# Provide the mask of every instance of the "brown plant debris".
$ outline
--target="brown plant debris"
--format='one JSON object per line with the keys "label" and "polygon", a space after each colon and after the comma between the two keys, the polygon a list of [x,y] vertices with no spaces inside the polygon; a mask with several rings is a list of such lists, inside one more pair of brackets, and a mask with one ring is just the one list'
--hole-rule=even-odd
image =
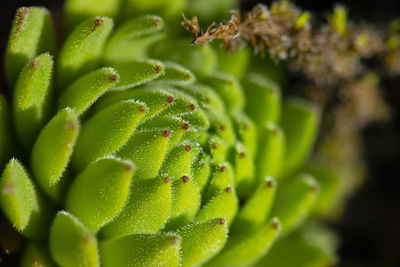
{"label": "brown plant debris", "polygon": [[192,44],[203,44],[216,39],[222,40],[223,45],[229,52],[238,48],[243,40],[251,43],[256,53],[264,54],[266,50],[274,60],[287,60],[290,70],[302,72],[311,80],[320,85],[335,84],[339,81],[350,81],[365,70],[361,60],[366,58],[377,57],[383,60],[386,67],[393,73],[400,73],[400,21],[388,32],[392,35],[387,37],[388,31],[382,31],[368,24],[357,25],[347,20],[347,10],[342,6],[338,5],[327,19],[328,23],[320,24],[316,27],[312,27],[310,13],[299,9],[288,0],[280,0],[272,3],[270,7],[259,3],[250,11],[242,15],[237,11],[233,11],[229,21],[211,24],[205,32],[201,31],[198,19],[194,17],[189,20],[184,15],[182,25],[193,34]]}

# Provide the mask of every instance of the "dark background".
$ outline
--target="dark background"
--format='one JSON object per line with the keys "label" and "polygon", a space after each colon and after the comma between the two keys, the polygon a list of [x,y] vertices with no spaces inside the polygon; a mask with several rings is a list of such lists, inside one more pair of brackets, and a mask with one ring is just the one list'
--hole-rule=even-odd
{"label": "dark background", "polygon": [[[333,226],[338,232],[342,240],[339,250],[340,266],[351,267],[369,266],[374,267],[393,267],[400,266],[400,114],[400,77],[383,77],[382,81],[383,93],[392,110],[392,118],[391,122],[377,123],[369,126],[363,131],[364,141],[364,156],[368,166],[368,176],[363,186],[351,199],[342,220]],[[400,0],[351,0],[338,2],[348,6],[350,17],[356,21],[365,21],[384,25],[396,16],[400,18]],[[34,5],[40,5],[52,9],[62,7],[63,0],[1,0],[0,9],[0,63],[3,67],[4,52],[10,27],[16,9],[21,6]],[[309,0],[293,1],[302,8],[310,10],[323,16],[338,1],[323,0],[317,1]],[[248,11],[255,3],[271,1],[241,0],[241,8]],[[4,75],[0,75],[0,91],[4,91],[6,87]]]}

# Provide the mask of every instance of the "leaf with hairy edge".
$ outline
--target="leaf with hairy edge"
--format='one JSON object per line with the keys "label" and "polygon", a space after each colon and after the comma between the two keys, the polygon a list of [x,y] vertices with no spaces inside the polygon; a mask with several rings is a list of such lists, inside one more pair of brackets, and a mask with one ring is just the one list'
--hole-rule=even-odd
{"label": "leaf with hairy edge", "polygon": [[164,76],[165,66],[162,62],[155,60],[148,59],[144,60],[140,60],[123,62],[109,64],[117,70],[120,76],[120,81],[117,85],[112,88],[112,90],[123,90],[143,84],[156,79],[162,75]]}
{"label": "leaf with hairy edge", "polygon": [[49,242],[51,255],[58,265],[63,266],[74,266],[95,267],[100,265],[97,244],[97,240],[94,234],[87,229],[79,220],[67,212],[61,211],[56,216],[50,229],[50,235]]}
{"label": "leaf with hairy edge", "polygon": [[23,68],[19,76],[14,90],[13,105],[13,115],[17,133],[21,142],[27,150],[30,149],[40,130],[49,117],[50,108],[50,91],[53,68],[53,58],[48,54],[42,54],[30,60]]}
{"label": "leaf with hairy edge", "polygon": [[178,229],[177,233],[181,236],[182,258],[181,266],[199,266],[207,261],[219,252],[224,246],[228,236],[228,228],[224,218],[216,218],[209,221],[190,224]]}
{"label": "leaf with hairy edge", "polygon": [[196,221],[205,221],[210,220],[217,217],[220,218],[225,218],[229,226],[232,222],[234,218],[239,207],[238,199],[235,192],[234,188],[230,187],[226,187],[226,188],[220,191],[203,206],[196,217]]}
{"label": "leaf with hairy edge", "polygon": [[287,176],[291,174],[306,160],[312,149],[318,132],[320,116],[320,112],[319,107],[312,103],[299,98],[291,98],[286,101],[283,106],[282,123],[281,123],[286,139],[285,166],[280,175]]}
{"label": "leaf with hairy edge", "polygon": [[98,16],[107,16],[113,18],[117,15],[120,6],[121,0],[87,0],[83,1],[79,0],[66,0],[64,7],[64,17],[65,27],[68,33],[69,32],[74,29],[76,25],[87,19],[91,17]]}
{"label": "leaf with hairy edge", "polygon": [[159,174],[168,176],[172,180],[177,180],[184,176],[189,176],[191,171],[192,149],[192,145],[185,143],[181,143],[171,149],[166,156],[162,165],[159,171]]}
{"label": "leaf with hairy edge", "polygon": [[156,81],[158,81],[172,85],[184,85],[188,84],[193,83],[195,79],[195,75],[188,69],[184,67],[179,64],[169,61],[165,61],[167,62],[164,62],[165,66],[165,74],[159,77]]}
{"label": "leaf with hairy edge", "polygon": [[49,204],[44,201],[35,188],[22,164],[15,159],[11,159],[4,170],[0,182],[0,203],[3,211],[7,217],[17,230],[21,232],[22,235],[35,239],[44,237],[47,233],[48,226],[49,228],[52,209]]}
{"label": "leaf with hairy edge", "polygon": [[58,112],[42,130],[33,147],[31,157],[31,165],[34,176],[39,185],[48,196],[57,201],[60,201],[64,183],[62,183],[61,178],[70,159],[80,128],[80,124],[77,116],[71,109],[67,108]]}
{"label": "leaf with hairy edge", "polygon": [[241,142],[237,142],[235,146],[231,151],[231,161],[234,165],[235,175],[235,182],[237,190],[237,193],[240,198],[243,198],[250,195],[256,183],[255,170],[256,170],[253,158],[251,154],[247,148]]}
{"label": "leaf with hairy edge", "polygon": [[140,121],[144,114],[146,107],[144,103],[136,102],[129,100],[117,103],[97,113],[83,124],[82,129],[77,141],[75,150],[72,159],[72,166],[77,170],[81,170],[89,164],[99,158],[112,154],[122,147],[130,138],[135,128]]}
{"label": "leaf with hairy edge", "polygon": [[243,87],[247,101],[246,107],[246,111],[255,122],[258,125],[262,126],[269,122],[278,123],[280,118],[281,102],[281,95],[279,85],[265,77],[259,74],[254,73],[250,73],[245,76],[242,82]]}
{"label": "leaf with hairy edge", "polygon": [[24,250],[21,257],[21,267],[31,267],[35,266],[46,267],[55,267],[56,265],[53,261],[53,260],[50,256],[48,249],[46,246],[38,242],[29,241],[25,246]]}
{"label": "leaf with hairy edge", "polygon": [[49,11],[47,9],[39,7],[23,7],[18,9],[12,26],[5,57],[6,72],[9,83],[13,86],[20,72],[25,64],[32,58],[39,54],[47,52],[54,54],[55,50],[55,36],[52,22]]}
{"label": "leaf with hairy edge", "polygon": [[280,222],[278,218],[272,218],[268,223],[255,232],[244,235],[237,238],[231,237],[221,252],[206,265],[207,266],[229,267],[250,266],[260,258],[267,253],[272,246],[279,235],[281,228]]}
{"label": "leaf with hairy edge", "polygon": [[113,33],[108,42],[105,51],[105,60],[109,62],[128,61],[136,59],[147,57],[147,50],[149,49],[150,45],[158,41],[164,37],[164,33],[162,31],[165,25],[161,17],[152,15],[146,15],[144,16],[140,16],[126,22],[122,25]]}
{"label": "leaf with hairy edge", "polygon": [[230,163],[226,162],[224,162],[215,166],[214,167],[214,171],[210,183],[207,188],[206,192],[204,193],[202,201],[204,203],[202,204],[206,203],[219,192],[226,189],[227,187],[232,188],[236,187],[235,186],[234,175],[234,171]]}
{"label": "leaf with hairy edge", "polygon": [[137,168],[135,174],[135,179],[147,179],[155,177],[163,162],[167,151],[169,140],[170,130],[167,129],[163,130],[154,130],[135,132],[130,139],[117,153],[118,157],[132,161]]}
{"label": "leaf with hairy edge", "polygon": [[258,179],[262,179],[267,176],[279,177],[278,175],[280,171],[286,168],[286,162],[284,161],[285,153],[285,137],[283,132],[279,126],[271,122],[266,125],[259,128],[259,138],[258,153],[256,162],[257,166],[257,173]]}
{"label": "leaf with hairy edge", "polygon": [[131,235],[115,239],[100,242],[100,252],[102,261],[102,265],[106,267],[121,266],[150,267],[169,267],[180,266],[180,249],[181,241],[178,235],[170,233],[158,233],[160,234],[148,235],[141,234],[139,235]]}
{"label": "leaf with hairy edge", "polygon": [[72,183],[68,191],[66,198],[66,209],[75,216],[90,230],[94,232],[98,231],[101,227],[110,221],[121,211],[128,196],[131,179],[134,171],[133,165],[129,162],[111,158],[105,158],[92,163],[77,176]]}
{"label": "leaf with hairy edge", "polygon": [[266,177],[263,182],[259,183],[258,187],[248,200],[246,201],[239,211],[234,221],[230,230],[230,234],[233,236],[246,235],[260,228],[267,220],[270,214],[270,211],[273,205],[277,184],[275,179],[271,177]]}
{"label": "leaf with hairy edge", "polygon": [[187,176],[183,176],[177,180],[172,183],[172,201],[171,212],[167,223],[165,227],[166,230],[173,230],[184,225],[188,223],[193,219],[197,212],[200,206],[200,195],[199,191],[197,187],[194,183],[192,179]]}
{"label": "leaf with hairy edge", "polygon": [[14,143],[13,136],[11,130],[12,129],[11,124],[10,117],[10,113],[9,109],[8,104],[4,96],[5,95],[0,94],[0,169],[3,169],[4,164],[11,158],[11,154],[13,149],[13,141]]}
{"label": "leaf with hairy edge", "polygon": [[200,192],[202,192],[206,186],[209,180],[211,172],[211,159],[209,155],[205,153],[201,153],[196,162],[192,164],[191,170],[192,172],[192,176],[195,182],[199,188]]}
{"label": "leaf with hairy edge", "polygon": [[66,88],[60,98],[60,108],[69,107],[73,109],[79,116],[86,111],[97,99],[109,89],[113,87],[119,81],[119,77],[118,73],[114,68],[104,67],[83,76],[77,80],[67,88]]}
{"label": "leaf with hairy edge", "polygon": [[64,88],[76,78],[96,68],[101,58],[102,51],[108,37],[113,27],[113,23],[112,19],[105,17],[98,17],[100,16],[90,18],[79,24],[67,38],[60,52],[57,67],[57,84],[60,90]]}
{"label": "leaf with hairy edge", "polygon": [[131,191],[127,201],[123,209],[116,218],[106,225],[105,225],[101,231],[101,236],[106,239],[114,238],[134,234],[153,234],[160,230],[167,220],[171,210],[171,203],[172,201],[170,179],[166,177],[156,177],[156,178],[137,181],[134,180],[133,184],[131,186]]}
{"label": "leaf with hairy edge", "polygon": [[276,194],[276,198],[271,213],[272,216],[280,218],[282,225],[282,229],[285,234],[300,224],[307,216],[319,192],[319,186],[316,180],[310,174],[299,174],[280,186]]}
{"label": "leaf with hairy edge", "polygon": [[257,129],[254,123],[246,113],[238,111],[239,112],[234,112],[232,115],[232,119],[236,134],[238,138],[247,148],[251,154],[253,158],[257,158],[256,157],[258,150],[258,146],[257,137],[258,139]]}

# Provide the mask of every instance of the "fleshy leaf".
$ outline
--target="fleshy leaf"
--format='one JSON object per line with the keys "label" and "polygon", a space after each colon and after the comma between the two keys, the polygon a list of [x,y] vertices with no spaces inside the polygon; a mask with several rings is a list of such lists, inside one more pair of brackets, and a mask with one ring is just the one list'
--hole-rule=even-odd
{"label": "fleshy leaf", "polygon": [[171,187],[169,179],[165,177],[158,177],[156,178],[143,180],[132,183],[131,191],[127,201],[123,209],[115,219],[108,224],[102,229],[101,234],[106,239],[129,235],[132,234],[153,234],[160,230],[167,220],[171,210],[171,203],[172,199],[171,192]]}
{"label": "fleshy leaf", "polygon": [[113,23],[112,19],[105,17],[92,17],[79,24],[67,38],[60,52],[57,68],[57,84],[59,88],[64,88],[76,78],[96,68],[101,58],[102,51],[105,43],[113,27]]}
{"label": "fleshy leaf", "polygon": [[80,128],[80,124],[76,114],[71,109],[67,108],[58,112],[42,130],[33,147],[31,157],[31,165],[34,176],[36,180],[45,193],[54,200],[59,201],[63,190],[63,182],[60,183],[61,178],[70,159]]}
{"label": "fleshy leaf", "polygon": [[53,62],[52,57],[48,54],[42,54],[32,59],[25,65],[20,74],[16,83],[13,100],[13,115],[17,133],[21,142],[27,150],[31,148],[32,144],[37,136],[40,130],[49,117],[50,105],[49,101],[51,92],[50,91],[53,66]]}
{"label": "fleshy leaf", "polygon": [[66,209],[75,216],[90,230],[95,232],[105,224],[112,220],[121,210],[128,196],[130,183],[133,173],[133,165],[129,162],[111,158],[105,158],[97,161],[90,165],[79,174],[74,180],[70,187],[66,197]]}
{"label": "fleshy leaf", "polygon": [[[250,266],[261,257],[266,254],[275,241],[281,229],[280,223],[277,218],[272,218],[268,224],[262,227],[257,231],[237,239],[233,237],[229,239],[223,250],[205,266],[216,266],[220,267],[224,266],[229,267]],[[290,255],[285,256],[290,258]]]}
{"label": "fleshy leaf", "polygon": [[137,168],[134,176],[138,179],[147,179],[155,176],[160,168],[166,155],[169,141],[170,130],[166,129],[167,130],[155,130],[135,132],[127,143],[117,152],[117,156],[132,161]]}
{"label": "fleshy leaf", "polygon": [[42,244],[38,242],[33,242],[31,241],[26,244],[23,253],[21,257],[21,267],[31,267],[35,266],[46,267],[54,267],[56,266],[52,259],[51,258],[47,247]]}
{"label": "fleshy leaf", "polygon": [[250,73],[245,76],[242,82],[242,84],[245,94],[247,102],[246,107],[246,111],[255,122],[258,125],[262,126],[269,122],[277,123],[280,117],[281,103],[280,87],[274,82],[266,77],[259,74],[254,73]]}
{"label": "fleshy leaf", "polygon": [[46,235],[50,223],[52,208],[39,194],[21,163],[14,159],[11,159],[4,170],[0,182],[0,203],[3,211],[9,220],[20,233],[27,237],[35,239],[42,238]]}
{"label": "fleshy leaf", "polygon": [[77,170],[81,170],[90,163],[101,157],[107,156],[115,152],[119,149],[127,142],[135,128],[143,116],[146,107],[145,104],[132,101],[123,101],[110,106],[97,113],[83,124],[82,129],[77,141],[75,150],[72,159],[72,165]]}
{"label": "fleshy leaf", "polygon": [[4,164],[11,158],[11,153],[13,149],[13,136],[11,130],[12,129],[10,119],[10,113],[9,109],[8,104],[5,98],[1,93],[0,95],[0,169],[3,169]]}
{"label": "fleshy leaf", "polygon": [[107,267],[120,266],[151,267],[149,266],[160,267],[171,267],[180,265],[180,237],[174,234],[163,233],[152,235],[131,235],[115,239],[104,241],[100,243],[100,252],[103,266]]}
{"label": "fleshy leaf", "polygon": [[192,176],[199,189],[201,193],[207,184],[210,177],[211,171],[211,160],[209,155],[205,153],[201,153],[196,162],[192,164],[191,171],[192,169]]}
{"label": "fleshy leaf", "polygon": [[73,83],[67,88],[65,90],[60,98],[60,108],[69,107],[73,109],[79,116],[86,111],[97,99],[109,89],[115,85],[119,80],[119,76],[116,70],[108,67],[104,67],[85,75],[77,80]]}
{"label": "fleshy leaf", "polygon": [[235,110],[239,110],[243,108],[245,104],[245,99],[243,91],[240,84],[236,78],[232,75],[225,73],[220,72],[216,72],[206,78],[205,77],[205,82],[216,91],[224,102],[226,108],[229,113]]}
{"label": "fleshy leaf", "polygon": [[224,162],[215,166],[214,167],[214,172],[211,180],[204,195],[203,196],[203,203],[206,203],[219,192],[229,187],[229,188],[233,188],[235,187],[234,176],[234,171],[230,163],[226,162]]}
{"label": "fleshy leaf", "polygon": [[172,180],[177,180],[184,176],[189,176],[191,170],[192,148],[190,144],[182,143],[176,146],[170,150],[166,156],[162,166],[159,173],[168,176]]}
{"label": "fleshy leaf", "polygon": [[239,48],[235,51],[228,51],[222,47],[220,43],[214,42],[215,45],[212,47],[216,50],[218,57],[218,70],[234,75],[236,77],[240,78],[246,73],[251,57],[251,50],[249,46],[245,45]]}
{"label": "fleshy leaf", "polygon": [[214,218],[225,218],[225,219],[229,226],[231,224],[236,213],[238,209],[238,200],[234,188],[227,187],[219,192],[203,206],[196,217],[196,221],[206,221],[210,220]]}
{"label": "fleshy leaf", "polygon": [[48,10],[44,8],[34,7],[23,7],[17,10],[13,23],[9,39],[5,58],[6,72],[9,83],[13,86],[20,72],[25,64],[32,58],[41,53],[49,52],[53,54],[55,50],[55,38],[53,24]]}
{"label": "fleshy leaf", "polygon": [[257,161],[256,160],[257,168],[257,173],[258,179],[262,179],[267,176],[272,176],[276,177],[280,172],[282,168],[282,170],[286,168],[286,162],[284,162],[285,152],[285,137],[282,131],[279,126],[273,123],[267,123],[267,125],[259,127],[259,141]]}
{"label": "fleshy leaf", "polygon": [[231,161],[234,165],[235,175],[235,181],[238,197],[243,198],[249,196],[256,182],[254,161],[252,156],[248,149],[241,142],[237,142],[233,151],[231,151],[232,155],[231,156]]}
{"label": "fleshy leaf", "polygon": [[50,241],[49,239],[51,255],[58,265],[63,266],[83,266],[92,267],[99,266],[99,258],[97,248],[97,240],[93,233],[88,230],[79,220],[67,212],[61,211],[56,216],[50,229]]}
{"label": "fleshy leaf", "polygon": [[156,81],[159,81],[173,85],[184,85],[192,83],[195,79],[195,75],[188,69],[184,67],[179,64],[169,61],[165,61],[167,62],[164,62],[165,66],[165,74],[159,77]]}
{"label": "fleshy leaf", "polygon": [[207,261],[220,251],[226,242],[228,229],[224,218],[216,218],[206,222],[200,222],[187,225],[179,229],[177,232],[181,237],[182,263],[181,261],[182,266],[199,266]]}
{"label": "fleshy leaf", "polygon": [[172,187],[172,203],[170,216],[168,220],[166,227],[165,225],[166,230],[175,229],[181,226],[185,225],[191,221],[196,214],[199,208],[200,204],[200,196],[199,191],[197,187],[192,180],[192,179],[187,176],[182,176],[181,178],[173,182]]}
{"label": "fleshy leaf", "polygon": [[185,66],[191,70],[196,74],[203,76],[213,73],[216,67],[217,63],[217,59],[215,53],[209,45],[189,46],[191,40],[183,39],[169,39],[158,42],[150,51],[150,56],[160,59],[164,60],[168,60],[176,62]]}
{"label": "fleshy leaf", "polygon": [[144,16],[140,16],[126,22],[122,25],[113,33],[108,42],[105,51],[105,61],[110,62],[127,61],[147,57],[147,51],[150,45],[160,40],[164,36],[162,32],[164,28],[164,22],[161,17],[152,15],[146,15]]}
{"label": "fleshy leaf", "polygon": [[115,68],[118,72],[120,76],[120,82],[116,86],[111,89],[115,90],[124,90],[129,88],[138,86],[144,83],[148,82],[157,78],[164,74],[165,68],[164,64],[162,62],[155,60],[145,59],[147,60],[140,60],[123,62],[115,63],[111,64],[111,67]]}
{"label": "fleshy leaf", "polygon": [[227,143],[221,138],[215,135],[210,135],[208,143],[208,147],[211,155],[212,155],[212,157],[216,163],[221,163],[225,161],[226,161],[227,157],[228,147]]}
{"label": "fleshy leaf", "polygon": [[98,16],[106,16],[114,18],[117,14],[119,10],[121,0],[87,0],[83,1],[79,0],[66,0],[64,7],[64,17],[65,27],[68,32],[74,29],[75,26],[85,20],[91,17]]}
{"label": "fleshy leaf", "polygon": [[274,201],[276,189],[276,180],[271,177],[266,177],[263,182],[259,184],[256,190],[252,196],[245,203],[241,208],[238,213],[234,221],[230,231],[232,236],[242,235],[246,235],[259,229],[267,220],[269,216],[272,205]]}
{"label": "fleshy leaf", "polygon": [[317,196],[319,190],[319,186],[316,180],[311,176],[307,174],[299,174],[280,186],[278,190],[273,208],[270,215],[280,218],[282,225],[282,230],[286,233],[300,224],[307,216]]}
{"label": "fleshy leaf", "polygon": [[256,127],[253,121],[248,116],[248,115],[243,112],[238,111],[232,114],[232,118],[236,134],[238,138],[247,148],[253,157],[254,159],[256,156],[257,151],[258,153],[257,131]]}
{"label": "fleshy leaf", "polygon": [[282,175],[286,176],[292,173],[306,160],[312,149],[318,132],[320,115],[320,111],[318,107],[312,103],[298,98],[293,98],[286,101],[283,106],[282,123],[282,128],[285,134],[286,141],[285,164],[285,168],[282,169]]}

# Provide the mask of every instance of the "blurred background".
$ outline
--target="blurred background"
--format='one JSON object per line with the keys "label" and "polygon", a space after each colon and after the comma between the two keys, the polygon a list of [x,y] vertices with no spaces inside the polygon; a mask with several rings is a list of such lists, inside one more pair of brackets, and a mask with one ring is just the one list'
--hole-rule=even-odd
{"label": "blurred background", "polygon": [[[341,243],[339,250],[340,266],[353,267],[370,266],[393,267],[400,266],[400,113],[400,77],[390,76],[384,76],[381,80],[382,93],[389,106],[392,115],[389,121],[374,123],[363,129],[363,155],[368,167],[367,177],[363,185],[347,204],[347,208],[341,221],[332,225],[340,235]],[[349,8],[349,16],[353,21],[360,22],[364,21],[378,25],[385,25],[396,17],[400,18],[400,0],[350,0],[339,2]],[[58,9],[63,5],[63,0],[2,0],[0,11],[0,54],[1,69],[3,66],[4,53],[11,23],[16,9],[21,6],[32,5],[40,5],[52,9]],[[319,1],[303,0],[294,2],[300,7],[311,11],[322,18],[338,2],[329,0]],[[258,3],[267,3],[271,1],[247,0],[242,0],[239,7],[246,12]],[[4,92],[6,87],[4,75],[0,75],[0,91]]]}

